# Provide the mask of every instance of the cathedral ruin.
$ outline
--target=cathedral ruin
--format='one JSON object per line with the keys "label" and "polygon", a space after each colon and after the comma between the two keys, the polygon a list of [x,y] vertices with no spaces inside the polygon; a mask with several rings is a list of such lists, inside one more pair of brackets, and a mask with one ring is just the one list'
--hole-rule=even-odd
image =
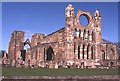
{"label": "cathedral ruin", "polygon": [[[64,27],[48,35],[46,35],[42,33],[35,33],[31,38],[31,43],[29,39],[28,39],[24,41],[24,32],[22,31],[14,31],[11,36],[11,39],[10,39],[8,52],[9,56],[8,56],[10,63],[10,65],[18,67],[23,67],[21,66],[28,67],[32,67],[51,68],[89,68],[108,67],[115,67],[117,66],[118,58],[118,46],[113,43],[104,39],[102,39],[102,34],[101,29],[102,31],[101,22],[101,15],[99,11],[97,10],[94,12],[93,17],[90,12],[86,12],[79,10],[78,11],[76,15],[74,13],[74,9],[72,5],[70,4],[66,7],[65,12],[66,19]],[[88,23],[87,26],[83,26],[80,22],[81,22],[79,18],[82,16],[84,16],[88,19]],[[26,51],[24,48],[25,45],[29,45],[30,49],[29,47]]]}

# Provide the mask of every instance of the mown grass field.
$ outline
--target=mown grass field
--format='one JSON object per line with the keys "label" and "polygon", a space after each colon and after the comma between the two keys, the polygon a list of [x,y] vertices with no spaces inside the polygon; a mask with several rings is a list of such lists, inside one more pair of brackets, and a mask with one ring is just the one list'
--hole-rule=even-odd
{"label": "mown grass field", "polygon": [[2,67],[2,75],[5,76],[90,76],[97,75],[95,76],[102,75],[118,75],[118,74],[120,70],[120,67],[119,69],[115,68],[109,69],[82,69],[72,68],[68,69],[64,68],[56,69],[40,68],[23,68],[9,67]]}

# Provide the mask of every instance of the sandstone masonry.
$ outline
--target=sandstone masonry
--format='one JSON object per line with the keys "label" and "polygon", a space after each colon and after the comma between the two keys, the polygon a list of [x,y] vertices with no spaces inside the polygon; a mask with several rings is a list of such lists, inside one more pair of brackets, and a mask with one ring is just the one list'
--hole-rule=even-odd
{"label": "sandstone masonry", "polygon": [[[20,67],[24,66],[25,67],[37,67],[46,68],[44,67],[53,68],[58,68],[62,67],[67,68],[88,68],[107,67],[115,67],[117,66],[118,58],[118,48],[115,44],[104,39],[102,39],[102,35],[101,28],[102,30],[101,23],[101,15],[99,11],[97,10],[95,11],[93,17],[90,12],[86,12],[79,10],[78,11],[76,15],[74,15],[74,9],[72,5],[70,4],[66,7],[65,12],[66,18],[65,27],[61,28],[61,29],[54,32],[48,35],[47,35],[40,33],[36,33],[32,36],[31,43],[28,38],[25,42],[24,39],[24,32],[22,31],[15,31],[13,32],[10,40],[8,53],[9,55],[10,64],[13,66]],[[80,22],[80,16],[84,16],[88,19],[88,23],[87,26],[83,26]],[[26,45],[28,45],[31,47],[26,50],[24,50],[24,46]]]}

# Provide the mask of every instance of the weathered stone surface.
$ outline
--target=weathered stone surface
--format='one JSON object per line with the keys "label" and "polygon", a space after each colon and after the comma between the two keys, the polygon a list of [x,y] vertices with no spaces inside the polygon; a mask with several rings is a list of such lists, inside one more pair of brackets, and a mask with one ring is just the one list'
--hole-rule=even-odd
{"label": "weathered stone surface", "polygon": [[[47,35],[40,33],[36,33],[32,36],[31,43],[28,38],[24,43],[24,32],[20,31],[14,31],[12,34],[11,39],[9,45],[9,58],[11,63],[13,64],[13,60],[15,60],[15,66],[16,64],[16,59],[17,61],[20,56],[18,55],[24,55],[24,47],[27,43],[30,47],[25,54],[25,66],[34,67],[46,67],[51,68],[66,67],[73,68],[71,67],[80,68],[88,68],[107,67],[116,67],[118,63],[118,51],[117,53],[118,48],[114,43],[105,41],[103,42],[101,29],[102,31],[101,22],[101,15],[99,11],[97,9],[95,12],[93,16],[89,13],[91,12],[86,12],[79,10],[77,14],[75,16],[74,13],[74,9],[71,4],[69,4],[66,9],[66,16],[65,27],[48,35]],[[83,26],[80,22],[82,21],[78,19],[82,16],[82,15],[87,17],[88,21],[88,22],[87,26]],[[19,54],[20,50],[23,50],[23,51],[21,54]]]}

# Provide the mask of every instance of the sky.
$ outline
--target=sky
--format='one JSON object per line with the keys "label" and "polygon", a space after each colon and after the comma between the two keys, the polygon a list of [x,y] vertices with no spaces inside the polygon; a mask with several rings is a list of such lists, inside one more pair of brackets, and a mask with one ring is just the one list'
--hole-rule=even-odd
{"label": "sky", "polygon": [[[31,35],[35,33],[40,33],[49,34],[65,26],[65,8],[66,8],[68,4],[72,4],[75,10],[75,16],[78,10],[86,11],[89,11],[92,15],[92,17],[96,9],[99,10],[102,17],[102,37],[113,42],[117,42],[118,40],[118,3],[116,2],[79,2],[3,2],[2,5],[2,49],[8,51],[8,45],[10,41],[11,33],[15,30],[25,31],[25,39],[28,38],[30,38]],[[82,22],[86,19],[83,19],[83,21],[81,19],[81,23],[85,23],[87,22]]]}

